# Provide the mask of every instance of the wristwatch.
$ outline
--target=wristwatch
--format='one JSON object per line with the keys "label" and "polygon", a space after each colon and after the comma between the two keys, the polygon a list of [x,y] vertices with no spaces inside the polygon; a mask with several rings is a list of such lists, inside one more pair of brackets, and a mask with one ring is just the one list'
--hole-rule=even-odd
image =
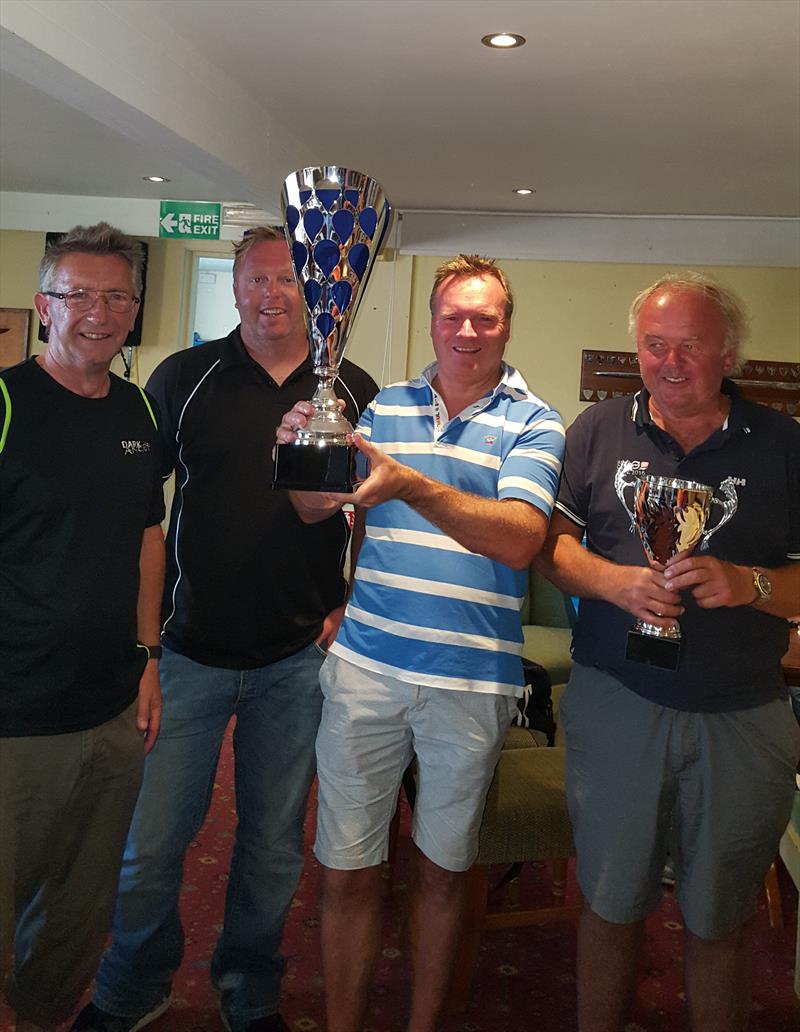
{"label": "wristwatch", "polygon": [[771,599],[773,588],[772,583],[765,573],[754,567],[752,568],[753,578],[753,584],[757,593],[756,597],[751,603],[752,606],[757,607],[763,606]]}
{"label": "wristwatch", "polygon": [[148,660],[159,659],[162,657],[162,645],[147,645],[140,642],[136,645],[146,651]]}

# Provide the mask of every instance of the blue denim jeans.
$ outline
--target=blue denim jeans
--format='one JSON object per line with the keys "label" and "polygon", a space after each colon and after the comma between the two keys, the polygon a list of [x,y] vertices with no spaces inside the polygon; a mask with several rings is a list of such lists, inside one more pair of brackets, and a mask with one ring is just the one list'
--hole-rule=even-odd
{"label": "blue denim jeans", "polygon": [[201,827],[209,807],[223,735],[232,715],[237,718],[233,736],[238,820],[226,898],[224,925],[212,960],[211,977],[221,992],[221,1007],[233,1032],[239,1032],[248,1021],[277,1012],[284,961],[279,952],[285,918],[303,867],[303,826],[307,797],[315,772],[314,744],[322,707],[318,676],[323,654],[313,643],[299,653],[265,667],[242,671],[206,667],[165,648],[160,668],[164,708],[160,736],[145,765],[144,779],[124,854],[112,933],[114,938],[98,969],[94,1001],[99,1008],[119,1016],[138,1016],[149,1011],[170,992],[172,976],[181,963],[184,937],[178,907],[185,851]]}

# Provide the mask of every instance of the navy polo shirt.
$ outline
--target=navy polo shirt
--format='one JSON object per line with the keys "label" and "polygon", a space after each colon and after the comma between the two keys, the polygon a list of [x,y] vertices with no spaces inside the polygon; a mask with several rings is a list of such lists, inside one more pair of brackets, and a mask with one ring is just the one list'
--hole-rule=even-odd
{"label": "navy polo shirt", "polygon": [[[730,381],[723,381],[723,390],[731,396],[731,410],[724,425],[688,454],[650,419],[647,392],[601,402],[582,413],[567,432],[566,458],[556,507],[587,533],[587,548],[604,558],[621,565],[641,566],[647,563],[638,535],[630,532],[631,519],[617,496],[614,480],[620,463],[629,462],[649,474],[699,481],[713,487],[719,499],[721,481],[732,477],[737,505],[729,521],[710,538],[707,554],[741,565],[775,568],[800,559],[800,426],[784,414],[742,399]],[[680,710],[716,712],[746,709],[787,694],[779,662],[788,646],[788,622],[749,606],[700,609],[687,590],[681,594],[685,612],[679,619],[684,643],[678,671],[669,671],[625,660],[626,637],[636,620],[627,612],[603,600],[582,599],[574,637],[574,660],[608,671],[636,693],[656,703]],[[709,526],[718,524],[722,510],[714,504]]]}

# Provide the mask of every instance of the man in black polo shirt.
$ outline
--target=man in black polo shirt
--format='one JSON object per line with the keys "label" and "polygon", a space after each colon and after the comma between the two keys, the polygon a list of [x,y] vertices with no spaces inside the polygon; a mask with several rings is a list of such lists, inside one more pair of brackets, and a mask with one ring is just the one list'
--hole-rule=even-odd
{"label": "man in black polo shirt", "polygon": [[[578,938],[578,1007],[580,1032],[619,1032],[631,997],[644,918],[660,904],[660,875],[669,850],[676,870],[676,891],[686,927],[686,987],[692,1026],[699,1032],[744,1030],[750,1010],[750,928],[756,897],[790,815],[800,736],[788,705],[780,665],[800,587],[800,427],[787,416],[741,399],[726,376],[734,369],[746,319],[735,296],[699,274],[663,278],[636,298],[630,312],[644,387],[636,396],[605,401],[584,412],[568,431],[564,472],[550,533],[537,565],[561,589],[582,598],[574,648],[575,666],[560,709],[568,747],[568,794],[578,856],[578,878],[586,903]],[[703,549],[674,557],[664,567],[648,566],[638,537],[630,533],[631,520],[614,487],[622,463],[652,474],[718,485],[729,477],[737,493],[734,512]],[[626,637],[635,616],[666,630],[679,616],[684,643],[676,671],[626,660]]]}
{"label": "man in black polo shirt", "polygon": [[[183,935],[178,909],[184,854],[207,813],[223,734],[233,714],[238,824],[227,891],[225,920],[212,963],[211,978],[220,991],[223,1020],[233,1032],[272,1032],[286,1027],[277,1013],[283,962],[278,952],[287,910],[302,870],[304,809],[315,769],[314,745],[321,707],[318,673],[326,646],[339,628],[346,591],[342,570],[350,526],[341,512],[313,527],[300,522],[285,492],[271,490],[274,428],[297,400],[310,398],[316,386],[299,296],[286,243],[281,231],[260,228],[247,235],[235,250],[234,293],[242,324],[226,337],[170,356],[154,372],[147,386],[162,408],[162,439],[167,454],[166,475],[176,470],[176,489],[167,541],[167,573],[162,616],[164,719],[159,747],[150,755],[123,862],[112,944],[101,962],[94,999],[74,1027],[99,1032],[127,1032],[144,1027],[168,1007],[172,975],[182,960]],[[370,376],[345,360],[336,387],[352,423],[378,390]]]}
{"label": "man in black polo shirt", "polygon": [[0,982],[17,1017],[17,1032],[51,1030],[69,1017],[95,971],[111,921],[121,858],[142,775],[143,756],[157,738],[161,703],[155,649],[164,572],[163,505],[156,411],[142,390],[110,374],[109,367],[134,325],[141,291],[142,245],[105,223],[73,229],[45,251],[34,305],[49,334],[45,352],[0,374]]}

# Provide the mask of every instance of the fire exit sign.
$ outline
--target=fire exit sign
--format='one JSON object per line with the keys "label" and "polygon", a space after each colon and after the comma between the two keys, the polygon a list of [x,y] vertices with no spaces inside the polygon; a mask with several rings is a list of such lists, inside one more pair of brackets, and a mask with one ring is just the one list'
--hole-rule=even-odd
{"label": "fire exit sign", "polygon": [[160,203],[159,238],[188,238],[219,239],[221,216],[221,203],[167,200]]}

